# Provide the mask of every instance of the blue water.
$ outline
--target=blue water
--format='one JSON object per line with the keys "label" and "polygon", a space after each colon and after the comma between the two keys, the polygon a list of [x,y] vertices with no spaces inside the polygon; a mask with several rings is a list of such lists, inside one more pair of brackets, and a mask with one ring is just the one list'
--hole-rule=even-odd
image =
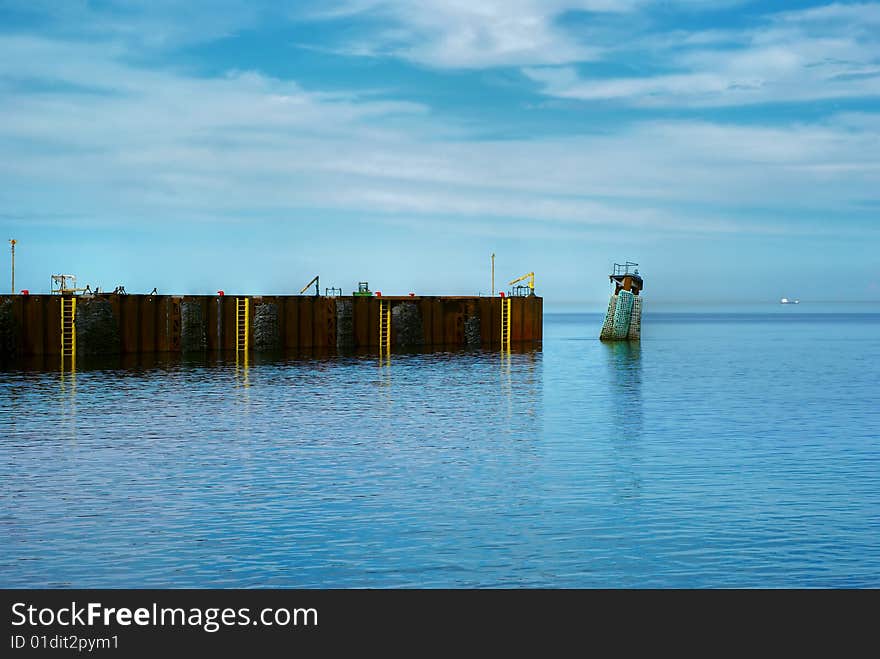
{"label": "blue water", "polygon": [[27,368],[0,371],[0,587],[685,587],[880,587],[880,314],[701,315],[645,313],[642,345],[599,343],[600,315],[547,315],[543,347],[507,356],[485,351],[395,355],[383,364],[375,357],[253,359],[247,366],[213,357],[190,360],[152,358],[81,366],[75,374]]}

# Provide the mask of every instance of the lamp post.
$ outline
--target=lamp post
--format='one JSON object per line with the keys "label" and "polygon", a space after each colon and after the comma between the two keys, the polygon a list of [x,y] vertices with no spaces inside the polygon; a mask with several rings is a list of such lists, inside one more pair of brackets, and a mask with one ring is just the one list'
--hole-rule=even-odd
{"label": "lamp post", "polygon": [[494,298],[495,288],[495,253],[491,253],[491,294]]}
{"label": "lamp post", "polygon": [[11,238],[9,241],[11,248],[11,294],[14,295],[15,293],[15,246],[17,241]]}

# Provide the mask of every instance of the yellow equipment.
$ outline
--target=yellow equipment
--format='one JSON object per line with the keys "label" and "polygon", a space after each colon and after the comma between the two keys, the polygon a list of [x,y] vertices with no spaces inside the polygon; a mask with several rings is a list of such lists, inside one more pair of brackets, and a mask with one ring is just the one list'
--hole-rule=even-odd
{"label": "yellow equipment", "polygon": [[[509,282],[510,287],[511,286],[527,279],[528,279],[528,295],[534,295],[535,283],[535,272],[531,272],[524,275]],[[520,291],[526,287],[517,287],[515,295],[521,295]]]}
{"label": "yellow equipment", "polygon": [[316,275],[300,292],[300,294],[304,294],[314,283],[315,286],[315,296],[319,296],[319,275]]}
{"label": "yellow equipment", "polygon": [[379,300],[379,348],[380,356],[383,354],[390,354],[391,348],[391,324],[392,318],[390,301]]}
{"label": "yellow equipment", "polygon": [[247,352],[249,348],[249,298],[236,298],[236,352]]}
{"label": "yellow equipment", "polygon": [[70,358],[72,364],[75,361],[76,351],[76,328],[75,324],[76,312],[76,298],[72,296],[65,296],[60,299],[61,305],[61,348],[62,366],[65,358]]}
{"label": "yellow equipment", "polygon": [[511,297],[503,297],[501,300],[501,348],[503,352],[505,351],[509,352],[511,345]]}

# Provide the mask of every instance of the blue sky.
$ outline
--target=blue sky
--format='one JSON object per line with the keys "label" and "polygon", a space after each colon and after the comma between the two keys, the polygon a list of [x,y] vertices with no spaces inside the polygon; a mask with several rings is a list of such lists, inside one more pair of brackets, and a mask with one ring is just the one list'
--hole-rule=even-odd
{"label": "blue sky", "polygon": [[653,304],[750,303],[787,295],[809,300],[880,300],[878,265],[880,194],[880,3],[757,2],[677,0],[422,0],[352,0],[340,2],[0,0],[0,225],[17,246],[17,288],[46,291],[51,273],[65,271],[106,290],[122,282],[129,291],[295,293],[314,275],[349,292],[361,279],[387,294],[488,294],[490,253],[497,253],[498,283],[532,270],[550,308],[601,308],[607,298],[607,273],[613,261],[638,260]]}

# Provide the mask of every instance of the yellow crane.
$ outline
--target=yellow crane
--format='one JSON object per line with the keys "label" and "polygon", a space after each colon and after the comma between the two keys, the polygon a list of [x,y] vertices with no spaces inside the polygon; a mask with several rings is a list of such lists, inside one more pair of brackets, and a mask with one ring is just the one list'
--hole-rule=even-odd
{"label": "yellow crane", "polygon": [[316,275],[300,292],[300,294],[304,294],[314,283],[315,286],[315,296],[319,296],[319,275]]}
{"label": "yellow crane", "polygon": [[528,293],[531,297],[536,293],[534,292],[535,286],[535,272],[531,272],[526,274],[511,281],[508,285],[511,286],[527,279],[528,279]]}

